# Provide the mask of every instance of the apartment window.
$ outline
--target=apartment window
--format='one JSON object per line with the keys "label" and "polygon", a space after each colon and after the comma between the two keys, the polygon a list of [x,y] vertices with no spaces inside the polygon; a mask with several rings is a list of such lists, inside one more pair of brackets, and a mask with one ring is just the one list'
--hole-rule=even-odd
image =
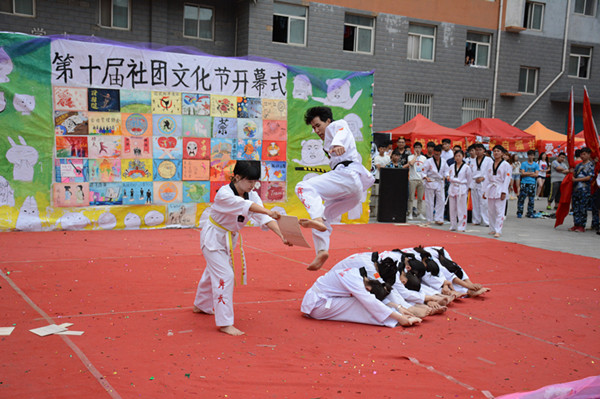
{"label": "apartment window", "polygon": [[597,0],[575,0],[575,4],[574,13],[589,16],[595,16]]}
{"label": "apartment window", "polygon": [[487,117],[487,100],[485,99],[464,98],[462,101],[462,124],[467,123],[477,118],[483,118]]}
{"label": "apartment window", "polygon": [[568,75],[572,77],[585,78],[585,79],[589,78],[590,66],[591,63],[592,49],[590,48],[571,46],[569,61],[569,68]]}
{"label": "apartment window", "polygon": [[0,12],[14,14],[19,15],[34,16],[34,12],[35,6],[34,0],[0,0]]}
{"label": "apartment window", "polygon": [[292,5],[281,3],[274,3],[273,24],[273,33],[272,38],[273,42],[284,43],[298,45],[305,45],[306,41],[307,7]]}
{"label": "apartment window", "polygon": [[213,39],[214,25],[214,11],[212,8],[189,4],[184,4],[184,36],[201,39],[211,40]]}
{"label": "apartment window", "polygon": [[485,67],[489,67],[489,59],[491,36],[486,34],[482,34],[471,32],[467,32],[467,36],[465,58],[465,65]]}
{"label": "apartment window", "polygon": [[130,5],[129,0],[100,0],[100,25],[104,27],[124,29],[129,29],[130,11]]}
{"label": "apartment window", "polygon": [[426,118],[431,119],[431,113],[432,95],[428,94],[410,93],[405,93],[404,112],[404,122],[407,122],[416,116],[416,115],[421,114]]}
{"label": "apartment window", "polygon": [[408,43],[408,59],[434,61],[435,41],[436,27],[410,24],[409,28]]}
{"label": "apartment window", "polygon": [[523,26],[528,29],[535,30],[542,30],[543,23],[544,7],[545,5],[542,3],[531,2],[527,1],[525,7],[524,24]]}
{"label": "apartment window", "polygon": [[347,51],[363,53],[372,53],[373,45],[374,18],[367,17],[349,14],[345,14],[343,45],[343,50]]}
{"label": "apartment window", "polygon": [[518,91],[522,93],[535,94],[537,90],[538,69],[536,68],[525,67],[521,67],[519,77],[519,86]]}

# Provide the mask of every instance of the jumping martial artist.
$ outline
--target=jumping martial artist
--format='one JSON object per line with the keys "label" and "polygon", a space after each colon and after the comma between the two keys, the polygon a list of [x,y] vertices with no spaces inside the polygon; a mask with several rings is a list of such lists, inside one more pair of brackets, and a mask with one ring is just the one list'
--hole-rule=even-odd
{"label": "jumping martial artist", "polygon": [[[198,285],[193,310],[196,313],[214,314],[216,324],[222,332],[232,335],[240,335],[245,334],[234,326],[233,297],[234,280],[233,259],[233,251],[237,243],[238,233],[250,218],[258,225],[265,226],[274,232],[286,245],[290,245],[283,237],[275,220],[281,218],[278,212],[269,210],[263,207],[261,199],[253,189],[260,178],[261,170],[259,161],[237,161],[233,171],[233,175],[231,183],[220,188],[217,193],[212,206],[204,212],[210,212],[208,218],[202,227],[200,243],[203,255],[207,263],[206,268]],[[242,267],[242,283],[245,280],[245,263]],[[242,264],[244,262],[242,251]]]}
{"label": "jumping martial artist", "polygon": [[433,158],[428,158],[423,167],[423,178],[425,182],[425,201],[427,222],[430,223],[435,219],[435,223],[439,225],[443,225],[445,200],[444,189],[444,180],[448,175],[449,167],[441,158],[442,147],[439,145],[434,146]]}
{"label": "jumping martial artist", "polygon": [[329,256],[328,252],[332,228],[330,222],[361,203],[363,192],[370,188],[374,182],[374,176],[363,166],[361,157],[357,150],[353,134],[345,120],[334,121],[331,109],[327,107],[314,107],[307,110],[304,117],[306,125],[311,125],[314,131],[323,141],[324,150],[330,158],[331,171],[298,183],[295,189],[296,194],[307,210],[312,219],[299,219],[300,225],[307,228],[312,228],[313,241],[315,246],[316,256],[308,266],[308,270],[317,270],[321,268]]}
{"label": "jumping martial artist", "polygon": [[495,145],[492,152],[494,160],[492,167],[487,170],[487,175],[485,178],[484,199],[488,200],[489,234],[497,238],[501,236],[505,212],[506,202],[508,194],[508,188],[511,180],[512,172],[512,167],[508,162],[504,161],[502,157],[506,150],[500,145]]}

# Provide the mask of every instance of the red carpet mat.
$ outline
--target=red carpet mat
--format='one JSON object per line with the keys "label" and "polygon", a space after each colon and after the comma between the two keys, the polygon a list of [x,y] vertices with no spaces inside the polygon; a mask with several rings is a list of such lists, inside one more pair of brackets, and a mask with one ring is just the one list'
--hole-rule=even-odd
{"label": "red carpet mat", "polygon": [[[0,327],[16,326],[11,336],[0,337],[0,398],[180,398],[195,397],[236,398],[328,398],[332,397],[429,398],[489,398],[600,374],[599,303],[600,264],[596,259],[413,226],[374,224],[335,226],[328,268],[352,253],[418,245],[444,245],[456,261],[465,268],[472,280],[493,288],[483,299],[466,299],[451,305],[447,313],[427,318],[421,326],[394,329],[347,323],[320,321],[304,318],[299,311],[303,293],[325,270],[311,273],[305,269],[315,253],[309,249],[284,247],[272,233],[249,227],[243,231],[248,268],[248,285],[235,287],[235,325],[247,334],[236,338],[218,332],[212,316],[191,313],[197,283],[204,268],[197,230],[179,230],[17,233],[1,234]],[[70,330],[86,331],[83,335],[38,337],[28,330],[52,323],[74,323]]]}

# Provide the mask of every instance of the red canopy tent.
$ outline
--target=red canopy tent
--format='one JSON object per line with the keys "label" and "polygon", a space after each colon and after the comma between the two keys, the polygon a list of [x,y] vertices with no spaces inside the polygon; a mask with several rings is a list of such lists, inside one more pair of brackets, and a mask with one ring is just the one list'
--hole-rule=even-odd
{"label": "red canopy tent", "polygon": [[409,121],[402,125],[387,131],[381,131],[380,133],[390,133],[394,143],[398,138],[403,137],[412,144],[418,141],[425,147],[426,143],[430,141],[440,144],[443,138],[448,138],[452,141],[452,145],[459,145],[464,149],[468,143],[467,139],[472,142],[476,139],[472,134],[445,127],[438,124],[428,119],[419,113]]}
{"label": "red canopy tent", "polygon": [[506,149],[512,151],[527,151],[531,149],[536,150],[536,140],[535,136],[513,126],[497,118],[477,118],[457,128],[457,130],[478,136],[477,141],[485,141],[489,139],[490,148],[498,144],[502,145]]}

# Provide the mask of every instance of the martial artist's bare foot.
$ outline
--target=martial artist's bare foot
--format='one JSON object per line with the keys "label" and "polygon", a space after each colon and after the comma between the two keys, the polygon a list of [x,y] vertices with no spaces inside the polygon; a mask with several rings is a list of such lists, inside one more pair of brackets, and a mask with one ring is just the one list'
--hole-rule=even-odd
{"label": "martial artist's bare foot", "polygon": [[194,305],[192,310],[194,314],[195,313],[211,315],[215,313],[213,312],[206,312],[202,310]]}
{"label": "martial artist's bare foot", "polygon": [[438,221],[436,221],[435,224],[438,225],[442,225],[445,223]]}
{"label": "martial artist's bare foot", "polygon": [[402,326],[412,326],[412,325],[421,323],[422,320],[420,318],[412,316],[401,316],[400,321],[397,323],[400,324]]}
{"label": "martial artist's bare foot", "polygon": [[322,250],[317,253],[315,259],[308,265],[307,270],[315,271],[320,269],[329,257],[328,251]]}
{"label": "martial artist's bare foot", "polygon": [[496,238],[498,238],[502,235],[499,233],[495,233],[494,236]]}
{"label": "martial artist's bare foot", "polygon": [[433,309],[428,306],[424,305],[414,305],[408,310],[415,316],[421,318],[423,318],[432,314],[433,310]]}
{"label": "martial artist's bare foot", "polygon": [[490,235],[494,235],[496,233],[492,231],[491,231],[487,233]]}
{"label": "martial artist's bare foot", "polygon": [[478,290],[468,290],[468,295],[471,297],[476,297],[486,292],[490,291],[490,289],[485,287],[482,288]]}
{"label": "martial artist's bare foot", "polygon": [[219,329],[220,331],[233,336],[239,336],[245,334],[244,332],[231,325],[232,326],[228,326],[222,327]]}
{"label": "martial artist's bare foot", "polygon": [[309,219],[305,219],[303,218],[298,221],[301,226],[305,228],[310,228],[315,229],[322,232],[326,231],[327,229],[326,225],[324,223],[322,218]]}
{"label": "martial artist's bare foot", "polygon": [[447,307],[445,306],[439,306],[438,308],[434,309],[432,307],[431,314],[431,315],[440,314],[441,314],[447,311]]}

